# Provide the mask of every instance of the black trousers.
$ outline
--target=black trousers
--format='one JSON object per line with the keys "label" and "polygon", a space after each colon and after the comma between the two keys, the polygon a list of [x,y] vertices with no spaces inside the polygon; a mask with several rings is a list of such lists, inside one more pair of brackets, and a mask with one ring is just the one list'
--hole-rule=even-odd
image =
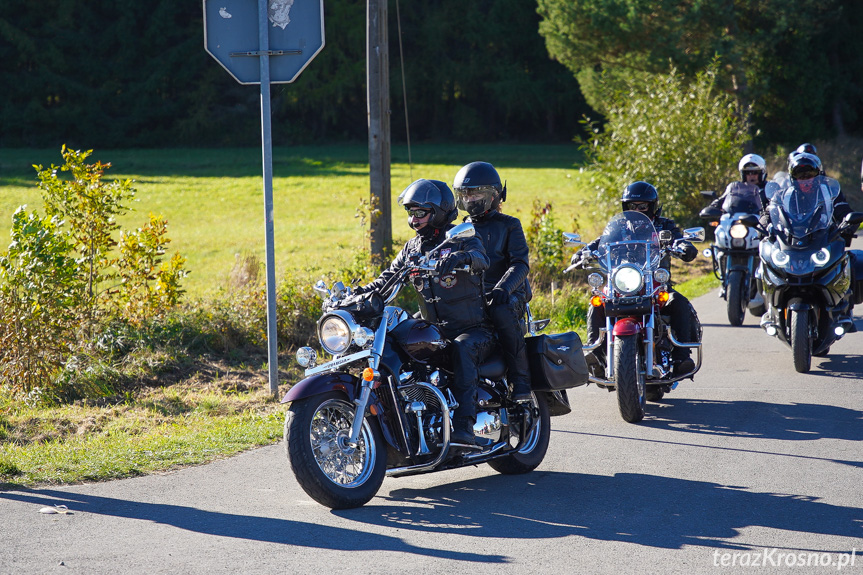
{"label": "black trousers", "polygon": [[[670,298],[661,311],[662,315],[670,315],[669,323],[675,338],[684,343],[692,343],[698,341],[698,321],[694,309],[688,299],[671,288],[669,292]],[[600,328],[604,328],[606,319],[604,307],[597,307],[589,306],[587,314],[587,335],[588,343],[594,343],[600,335]],[[681,360],[690,357],[692,351],[688,348],[681,348],[675,347],[672,352],[672,359]],[[604,358],[606,350],[602,347],[595,350],[594,354]]]}
{"label": "black trousers", "polygon": [[508,303],[489,306],[487,312],[491,320],[504,355],[508,371],[507,379],[515,386],[525,385],[530,386],[530,376],[523,331],[521,321],[524,315],[524,302],[517,295],[511,295]]}
{"label": "black trousers", "polygon": [[475,419],[478,376],[478,366],[488,354],[493,342],[493,337],[491,331],[483,326],[469,329],[452,339],[452,361],[454,376],[454,381],[452,387],[453,394],[458,404],[454,414],[455,418],[466,418]]}

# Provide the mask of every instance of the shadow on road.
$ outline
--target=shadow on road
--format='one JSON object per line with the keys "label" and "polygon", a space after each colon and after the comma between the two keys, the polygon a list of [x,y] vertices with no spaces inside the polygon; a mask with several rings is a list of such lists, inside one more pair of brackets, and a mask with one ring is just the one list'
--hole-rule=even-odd
{"label": "shadow on road", "polygon": [[748,550],[746,543],[732,542],[747,527],[758,526],[793,532],[863,538],[863,509],[821,503],[815,498],[790,494],[750,492],[743,487],[651,475],[623,473],[608,476],[536,471],[522,476],[492,476],[423,489],[395,489],[389,496],[390,505],[380,505],[381,497],[359,510],[333,512],[341,517],[361,523],[433,533],[463,534],[478,537],[513,539],[555,538],[576,535],[604,541],[623,541],[651,547],[677,549],[689,545]]}
{"label": "shadow on road", "polygon": [[813,365],[816,369],[809,371],[811,375],[835,377],[848,379],[859,380],[863,374],[863,355],[844,355],[832,354],[825,358],[813,358]]}
{"label": "shadow on road", "polygon": [[0,498],[48,506],[65,505],[73,512],[111,516],[134,520],[139,520],[162,524],[193,532],[216,536],[312,548],[344,551],[365,550],[396,551],[431,557],[463,561],[489,563],[507,563],[507,558],[499,555],[461,552],[414,546],[397,537],[387,536],[356,530],[278,518],[228,514],[183,506],[133,501],[68,492],[57,489],[36,489],[17,492],[0,492]]}

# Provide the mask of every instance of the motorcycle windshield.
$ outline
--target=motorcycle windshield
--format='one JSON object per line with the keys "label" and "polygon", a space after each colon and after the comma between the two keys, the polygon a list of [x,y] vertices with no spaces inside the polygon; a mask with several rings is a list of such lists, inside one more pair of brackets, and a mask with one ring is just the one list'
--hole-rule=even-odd
{"label": "motorcycle windshield", "polygon": [[655,269],[660,263],[660,247],[658,234],[651,220],[641,212],[633,211],[624,211],[611,219],[604,229],[597,248],[597,258],[601,266],[606,272],[615,269],[624,263],[634,264],[643,270]]}
{"label": "motorcycle windshield", "polygon": [[832,222],[833,210],[833,200],[838,195],[839,189],[838,182],[824,176],[818,176],[812,179],[803,181],[790,179],[785,181],[783,186],[772,199],[771,212],[771,220],[774,226],[787,233],[791,238],[802,239],[818,231],[829,228]]}
{"label": "motorcycle windshield", "polygon": [[762,209],[762,205],[758,187],[754,185],[741,182],[733,182],[727,186],[725,196],[722,207],[723,212],[727,214],[741,213],[752,214],[759,214]]}

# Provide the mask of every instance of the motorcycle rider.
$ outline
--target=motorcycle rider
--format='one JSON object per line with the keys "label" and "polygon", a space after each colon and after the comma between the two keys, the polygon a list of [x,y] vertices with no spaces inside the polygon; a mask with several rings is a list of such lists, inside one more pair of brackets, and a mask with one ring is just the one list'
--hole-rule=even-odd
{"label": "motorcycle rider", "polygon": [[530,376],[522,323],[526,304],[531,298],[527,277],[529,270],[529,251],[521,223],[517,218],[501,213],[499,205],[506,200],[506,185],[501,183],[500,175],[490,163],[478,161],[463,166],[454,178],[453,185],[458,207],[470,214],[466,219],[473,224],[484,245],[490,264],[484,275],[484,289],[488,315],[494,327],[506,360],[508,378],[512,385],[512,397],[515,402],[527,402],[531,399]]}
{"label": "motorcycle rider", "polygon": [[[411,283],[420,296],[420,311],[423,318],[439,326],[444,336],[451,341],[454,379],[452,387],[458,405],[454,414],[452,444],[476,444],[473,428],[476,417],[476,399],[479,363],[484,359],[492,345],[493,337],[485,315],[481,274],[490,266],[481,239],[474,237],[453,240],[441,247],[435,269],[438,274],[431,277],[420,273],[411,274]],[[398,201],[408,213],[408,224],[417,234],[408,240],[387,269],[375,280],[368,285],[357,288],[353,293],[362,293],[371,289],[379,289],[413,259],[427,253],[441,243],[457,215],[454,197],[446,183],[435,180],[419,179],[411,184],[400,194]],[[469,265],[470,273],[454,270],[465,265]]]}
{"label": "motorcycle rider", "polygon": [[[637,181],[630,184],[624,189],[620,200],[623,211],[632,210],[641,212],[651,219],[657,231],[671,231],[673,246],[681,251],[679,257],[686,262],[692,261],[697,256],[697,248],[688,241],[683,240],[683,235],[676,223],[670,218],[661,217],[661,207],[656,187],[644,181]],[[670,326],[679,340],[683,342],[697,341],[697,318],[695,312],[687,298],[669,287],[670,298],[663,308],[663,315],[670,315]],[[600,328],[605,326],[605,312],[603,307],[588,306],[587,319],[587,335],[588,345],[594,345],[600,336]],[[674,375],[686,373],[695,368],[690,349],[675,347],[672,353]],[[571,260],[572,264],[582,264],[598,246],[601,239],[597,238],[573,255]],[[601,346],[591,353],[604,365],[605,349]],[[666,269],[670,268],[670,257],[666,256],[659,265]]]}
{"label": "motorcycle rider", "polygon": [[755,154],[746,154],[740,160],[738,164],[738,170],[741,177],[740,182],[733,182],[727,186],[725,192],[710,203],[709,207],[713,208],[722,209],[725,201],[730,194],[740,190],[742,185],[752,185],[757,187],[760,200],[760,205],[757,212],[751,212],[760,214],[763,209],[768,205],[768,200],[765,193],[765,186],[767,182],[767,173],[766,162],[762,156]]}

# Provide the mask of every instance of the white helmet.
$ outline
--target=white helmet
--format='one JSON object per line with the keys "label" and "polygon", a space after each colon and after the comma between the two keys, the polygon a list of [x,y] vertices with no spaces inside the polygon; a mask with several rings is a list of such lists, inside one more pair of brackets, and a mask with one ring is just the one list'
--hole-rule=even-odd
{"label": "white helmet", "polygon": [[740,172],[741,180],[745,181],[744,171],[753,171],[757,170],[761,172],[761,176],[760,181],[764,182],[767,178],[766,162],[760,155],[754,154],[747,154],[740,159],[738,166],[738,171]]}

